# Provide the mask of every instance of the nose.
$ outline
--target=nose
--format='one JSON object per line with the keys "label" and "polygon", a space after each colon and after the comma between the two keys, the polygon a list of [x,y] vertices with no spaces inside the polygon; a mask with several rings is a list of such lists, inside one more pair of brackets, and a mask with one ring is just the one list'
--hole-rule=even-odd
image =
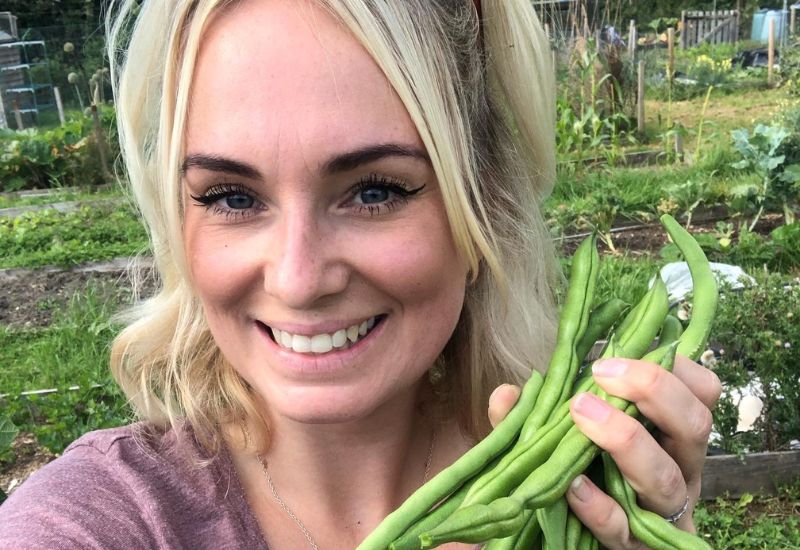
{"label": "nose", "polygon": [[335,234],[335,228],[323,222],[310,211],[285,211],[278,219],[272,233],[274,239],[268,244],[270,261],[266,263],[265,284],[267,293],[280,301],[283,306],[293,309],[309,309],[319,305],[325,299],[340,293],[347,287],[349,274],[346,259],[346,251]]}

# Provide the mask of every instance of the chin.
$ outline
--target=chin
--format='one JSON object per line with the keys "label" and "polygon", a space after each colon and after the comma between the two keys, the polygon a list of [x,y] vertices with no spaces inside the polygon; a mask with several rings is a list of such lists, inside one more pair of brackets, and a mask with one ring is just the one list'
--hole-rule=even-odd
{"label": "chin", "polygon": [[408,396],[408,392],[382,396],[375,393],[375,388],[351,387],[305,387],[294,388],[269,401],[270,413],[304,424],[340,424],[360,421],[376,415],[381,416],[382,409],[388,412],[400,403],[401,395]]}

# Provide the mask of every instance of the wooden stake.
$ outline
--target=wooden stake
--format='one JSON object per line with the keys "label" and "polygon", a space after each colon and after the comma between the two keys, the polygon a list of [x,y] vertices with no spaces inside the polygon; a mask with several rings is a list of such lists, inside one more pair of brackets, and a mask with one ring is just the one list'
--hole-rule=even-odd
{"label": "wooden stake", "polygon": [[645,131],[645,110],[644,103],[645,81],[645,62],[641,59],[638,63],[638,75],[637,98],[637,130],[640,136],[643,136]]}
{"label": "wooden stake", "polygon": [[17,101],[13,99],[12,104],[12,108],[14,112],[15,119],[17,126],[17,130],[24,130],[25,128],[23,124],[22,118]]}
{"label": "wooden stake", "polygon": [[57,86],[53,88],[56,105],[61,126],[65,126],[65,118],[62,101],[59,88]]}
{"label": "wooden stake", "polygon": [[631,19],[629,27],[628,50],[629,57],[630,57],[632,61],[635,57],[636,50],[638,37],[637,38],[637,33],[636,24],[635,20]]}
{"label": "wooden stake", "polygon": [[790,25],[789,32],[792,37],[795,34],[796,28],[796,7],[792,6],[790,10]]}
{"label": "wooden stake", "polygon": [[687,31],[686,14],[686,10],[681,11],[681,38],[680,43],[681,49],[687,49],[687,39],[688,35]]}
{"label": "wooden stake", "polygon": [[8,128],[8,122],[6,117],[5,108],[2,99],[2,97],[0,97],[0,128]]}
{"label": "wooden stake", "polygon": [[101,167],[105,181],[111,181],[112,177],[108,167],[106,148],[106,144],[104,138],[97,106],[96,104],[91,104],[91,111],[94,124],[94,132],[101,163]]}
{"label": "wooden stake", "polygon": [[773,83],[774,62],[775,54],[775,19],[774,17],[769,20],[768,50],[768,85],[772,87]]}
{"label": "wooden stake", "polygon": [[671,83],[674,77],[675,57],[675,51],[674,47],[675,37],[675,29],[671,27],[667,31],[668,41],[668,78]]}

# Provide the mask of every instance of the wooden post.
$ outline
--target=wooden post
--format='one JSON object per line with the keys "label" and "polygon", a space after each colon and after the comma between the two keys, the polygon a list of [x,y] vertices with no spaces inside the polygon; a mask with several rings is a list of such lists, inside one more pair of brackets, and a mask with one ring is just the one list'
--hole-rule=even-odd
{"label": "wooden post", "polygon": [[110,182],[112,178],[108,166],[106,150],[106,145],[103,134],[98,110],[96,104],[91,104],[91,112],[94,124],[94,132],[101,163],[101,167],[104,179]]}
{"label": "wooden post", "polygon": [[775,18],[771,18],[769,22],[768,49],[768,85],[773,86],[774,61],[775,55]]}
{"label": "wooden post", "polygon": [[793,4],[790,9],[790,20],[789,33],[792,37],[795,33],[796,27],[796,8]]}
{"label": "wooden post", "polygon": [[681,11],[681,38],[680,43],[681,49],[687,49],[687,43],[688,33],[686,17],[686,10]]}
{"label": "wooden post", "polygon": [[635,57],[635,55],[637,44],[637,33],[636,24],[635,20],[631,19],[629,26],[628,49],[628,54],[632,61]]}
{"label": "wooden post", "polygon": [[6,116],[5,109],[2,99],[1,95],[0,97],[0,128],[8,128],[8,121]]}
{"label": "wooden post", "polygon": [[668,30],[668,78],[671,84],[674,77],[675,57],[674,45],[675,39],[675,29],[671,27]]}
{"label": "wooden post", "polygon": [[645,128],[645,110],[644,103],[645,81],[645,62],[641,59],[638,63],[638,69],[637,102],[637,131],[640,136],[644,136]]}
{"label": "wooden post", "polygon": [[17,101],[13,99],[12,104],[12,108],[14,112],[15,119],[17,126],[17,130],[21,130],[25,129],[23,123],[22,118]]}
{"label": "wooden post", "polygon": [[57,86],[53,88],[56,105],[61,126],[65,126],[65,118],[62,101],[59,88]]}

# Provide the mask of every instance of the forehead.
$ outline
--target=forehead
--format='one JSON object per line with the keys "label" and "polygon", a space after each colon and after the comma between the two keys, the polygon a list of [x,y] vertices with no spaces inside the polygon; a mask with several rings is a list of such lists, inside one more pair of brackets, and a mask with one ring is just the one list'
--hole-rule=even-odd
{"label": "forehead", "polygon": [[247,0],[233,5],[214,17],[202,39],[193,78],[187,124],[187,149],[198,148],[214,153],[234,152],[246,147],[254,152],[273,155],[300,148],[306,153],[319,157],[338,150],[385,142],[403,142],[421,146],[416,130],[401,101],[376,63],[348,31],[327,12],[307,0]]}

